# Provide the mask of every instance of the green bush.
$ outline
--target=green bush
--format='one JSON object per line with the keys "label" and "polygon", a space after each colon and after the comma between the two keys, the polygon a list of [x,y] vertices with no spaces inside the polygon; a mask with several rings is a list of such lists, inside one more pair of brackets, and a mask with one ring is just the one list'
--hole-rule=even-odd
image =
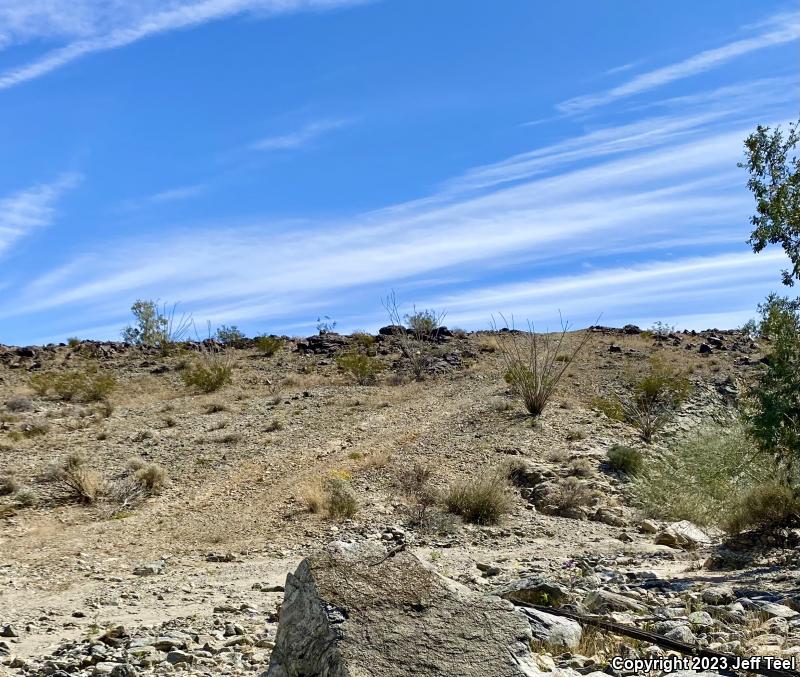
{"label": "green bush", "polygon": [[450,487],[445,498],[445,505],[450,512],[462,517],[465,521],[480,524],[496,524],[511,508],[508,483],[504,476],[499,473],[493,473],[485,476],[456,483]]}
{"label": "green bush", "polygon": [[45,372],[31,376],[29,384],[39,396],[45,396],[52,392],[59,399],[66,401],[97,402],[105,400],[114,390],[117,385],[116,379],[112,376],[93,369],[82,371],[56,372]]}
{"label": "green bush", "polygon": [[615,471],[631,476],[638,475],[642,469],[643,461],[643,456],[639,450],[623,445],[614,445],[607,453],[608,460],[610,465]]}
{"label": "green bush", "polygon": [[600,396],[595,396],[591,402],[591,406],[605,415],[609,419],[620,422],[625,421],[625,411],[621,403],[618,398],[612,398]]}
{"label": "green bush", "polygon": [[440,323],[443,315],[433,310],[429,310],[415,311],[413,313],[405,316],[406,323],[409,330],[417,337],[422,339],[436,336],[440,327]]}
{"label": "green bush", "polygon": [[216,330],[216,339],[225,346],[236,347],[241,346],[246,340],[246,336],[235,325],[229,326],[223,325]]}
{"label": "green bush", "polygon": [[283,341],[276,337],[265,335],[256,338],[255,342],[257,350],[267,356],[272,356],[278,352],[283,346]]}
{"label": "green bush", "polygon": [[773,295],[759,308],[762,316],[761,334],[769,339],[770,347],[766,363],[766,368],[748,397],[749,413],[753,436],[762,450],[790,472],[800,469],[800,299],[794,301]]}
{"label": "green bush", "polygon": [[326,502],[326,509],[329,516],[338,519],[348,519],[353,517],[356,513],[358,509],[358,503],[351,489],[348,481],[341,478],[334,477],[328,479],[325,484]]}
{"label": "green bush", "polygon": [[723,528],[730,533],[736,534],[748,529],[774,529],[789,526],[800,518],[800,500],[793,489],[784,482],[778,481],[768,481],[763,484],[755,485],[737,497],[728,508],[723,520]]}
{"label": "green bush", "polygon": [[383,370],[384,366],[380,359],[372,357],[359,352],[349,352],[341,355],[336,358],[337,365],[342,370],[350,374],[356,381],[359,385],[367,385],[374,384],[377,378],[377,374]]}
{"label": "green bush", "polygon": [[356,345],[365,350],[371,349],[376,344],[376,338],[372,335],[363,331],[354,331],[351,336]]}
{"label": "green bush", "polygon": [[205,393],[215,392],[232,381],[233,367],[231,361],[222,354],[203,353],[197,360],[187,366],[181,373],[181,378],[186,386]]}
{"label": "green bush", "polygon": [[633,481],[631,486],[634,502],[649,516],[669,520],[689,520],[701,526],[712,525],[721,526],[736,505],[751,487],[765,484],[773,478],[777,470],[769,458],[759,454],[743,425],[734,425],[726,427],[709,427],[680,442],[661,455],[653,454],[648,460],[647,465]]}

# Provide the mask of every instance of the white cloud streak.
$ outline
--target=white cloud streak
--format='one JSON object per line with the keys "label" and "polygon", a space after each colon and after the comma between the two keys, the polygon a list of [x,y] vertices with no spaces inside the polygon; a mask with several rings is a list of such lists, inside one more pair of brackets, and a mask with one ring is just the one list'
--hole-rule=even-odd
{"label": "white cloud streak", "polygon": [[175,0],[164,2],[148,0],[82,0],[73,5],[73,0],[35,0],[29,5],[22,5],[16,0],[4,0],[0,6],[0,44],[12,44],[39,38],[69,37],[74,39],[67,44],[23,65],[0,73],[0,89],[6,89],[42,76],[87,55],[127,46],[151,36],[175,30],[192,28],[208,22],[228,18],[246,13],[269,16],[312,10],[321,10],[363,3],[364,0]]}
{"label": "white cloud streak", "polygon": [[63,194],[76,186],[82,178],[79,174],[65,173],[50,183],[39,184],[17,192],[0,199],[0,256],[4,255],[15,243],[33,230],[50,225],[56,216],[56,204]]}
{"label": "white cloud streak", "polygon": [[314,121],[291,133],[263,138],[251,145],[251,150],[264,151],[274,151],[298,149],[306,146],[321,136],[327,133],[351,124],[352,120],[345,118],[332,118]]}
{"label": "white cloud streak", "polygon": [[800,39],[800,14],[795,13],[773,17],[768,23],[769,28],[758,35],[730,42],[720,47],[705,50],[682,61],[647,72],[634,77],[624,83],[604,92],[576,97],[560,103],[557,107],[561,112],[569,114],[581,113],[593,108],[609,104],[668,84],[675,81],[691,77],[723,65],[735,59],[756,51],[789,43]]}

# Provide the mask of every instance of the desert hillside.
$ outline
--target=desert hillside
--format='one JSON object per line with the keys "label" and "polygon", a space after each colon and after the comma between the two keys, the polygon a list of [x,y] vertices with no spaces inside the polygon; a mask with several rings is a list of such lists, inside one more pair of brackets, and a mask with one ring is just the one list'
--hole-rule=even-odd
{"label": "desert hillside", "polygon": [[[398,333],[339,335],[183,344],[170,351],[114,342],[73,341],[68,345],[0,349],[0,673],[11,675],[267,675],[278,632],[287,574],[335,540],[341,548],[369,544],[461,585],[465,594],[564,608],[730,655],[796,657],[800,652],[800,603],[794,531],[731,530],[713,507],[658,504],[663,461],[675,449],[736,428],[740,401],[762,366],[763,348],[741,331],[682,332],[599,328],[566,334],[551,364],[565,370],[541,415],[531,417],[519,395],[519,384],[504,358],[509,333],[441,331],[424,342],[427,358],[419,372]],[[562,674],[625,673],[609,666],[612,656],[667,656],[670,648],[562,619],[562,628],[532,624],[534,669]],[[625,402],[644,377],[655,375],[675,387],[670,407],[659,409],[651,429]],[[226,371],[221,384],[210,383],[202,368]],[[694,510],[696,524],[684,519],[680,510]]]}

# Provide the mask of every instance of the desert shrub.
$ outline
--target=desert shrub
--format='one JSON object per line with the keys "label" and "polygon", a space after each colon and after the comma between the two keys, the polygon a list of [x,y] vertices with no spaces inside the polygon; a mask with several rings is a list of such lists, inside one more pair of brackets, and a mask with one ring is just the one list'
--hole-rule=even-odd
{"label": "desert shrub", "polygon": [[455,483],[449,488],[444,500],[448,511],[462,517],[465,521],[480,524],[496,524],[511,508],[511,504],[508,481],[501,473],[497,472],[488,475]]}
{"label": "desert shrub", "polygon": [[748,529],[763,529],[767,530],[790,526],[800,518],[800,500],[795,491],[785,482],[772,480],[751,487],[742,493],[728,506],[723,519],[722,526],[729,533],[736,534]]}
{"label": "desert shrub", "polygon": [[67,340],[67,344],[69,348],[74,348],[78,347],[81,343],[81,339],[77,337],[69,337]]}
{"label": "desert shrub", "polygon": [[170,308],[165,303],[160,309],[156,301],[139,299],[132,305],[131,311],[135,319],[135,324],[126,326],[122,331],[122,338],[126,342],[142,346],[156,348],[165,355],[173,351],[176,343],[185,339],[194,325],[190,315],[176,315],[177,303]]}
{"label": "desert shrub", "polygon": [[25,423],[20,427],[20,431],[24,437],[31,438],[45,435],[50,429],[49,423],[45,421],[35,421],[31,422]]}
{"label": "desert shrub", "polygon": [[350,473],[333,473],[323,481],[317,481],[303,487],[301,495],[310,513],[324,513],[328,516],[337,519],[343,519],[352,518],[358,510],[358,503],[352,491],[349,481]]}
{"label": "desert shrub", "polygon": [[93,503],[105,492],[105,483],[99,473],[89,467],[84,457],[75,453],[65,457],[52,468],[50,478],[69,494],[83,503]]}
{"label": "desert shrub", "polygon": [[625,411],[619,398],[617,397],[596,396],[591,399],[590,407],[596,411],[601,413],[609,419],[613,421],[622,422],[626,420],[625,415]]}
{"label": "desert shrub", "polygon": [[636,400],[648,403],[660,402],[675,407],[681,404],[691,392],[692,386],[685,372],[675,367],[665,360],[656,356],[650,360],[646,373],[640,378],[631,380],[631,387]]}
{"label": "desert shrub", "polygon": [[329,334],[334,333],[336,327],[338,323],[329,316],[325,315],[317,318],[317,322],[316,327],[319,335],[325,335]]}
{"label": "desert shrub", "polygon": [[11,476],[4,476],[0,478],[0,496],[5,496],[13,494],[19,489],[19,485],[15,478]]}
{"label": "desert shrub", "polygon": [[285,427],[285,423],[281,419],[275,418],[265,427],[265,432],[275,432],[283,430]]}
{"label": "desert shrub", "polygon": [[359,352],[348,352],[336,357],[337,366],[342,370],[350,374],[356,381],[359,385],[367,385],[374,384],[378,373],[383,370],[383,364],[381,360],[364,354]]}
{"label": "desert shrub", "polygon": [[[505,369],[505,378],[514,393],[521,398],[528,412],[535,417],[541,415],[564,374],[589,339],[590,334],[585,331],[571,352],[564,352],[566,335],[569,330],[569,324],[562,322],[561,331],[555,334],[539,334],[535,332],[533,325],[528,323],[528,331],[518,331],[506,325],[501,331],[492,323]],[[567,355],[568,360],[557,361],[558,355]]]}
{"label": "desert shrub", "polygon": [[31,375],[28,381],[28,384],[37,395],[41,397],[45,397],[49,391],[51,386],[52,374],[46,372]]}
{"label": "desert shrub", "polygon": [[674,445],[663,454],[653,454],[631,485],[634,502],[649,516],[670,520],[686,519],[700,525],[719,525],[740,499],[751,487],[763,484],[774,476],[776,469],[769,459],[760,454],[742,424],[725,427],[709,427]]}
{"label": "desert shrub", "polygon": [[670,334],[675,332],[676,328],[675,326],[662,321],[657,321],[650,327],[649,331],[652,335],[660,337],[665,337]]}
{"label": "desert shrub", "polygon": [[548,513],[568,517],[575,517],[581,509],[593,505],[597,498],[597,494],[586,483],[582,482],[576,477],[570,476],[559,481],[548,494],[547,499]]}
{"label": "desert shrub", "polygon": [[638,429],[642,439],[648,443],[669,422],[678,406],[684,401],[691,391],[691,383],[685,373],[657,356],[651,359],[644,375],[628,378],[627,392],[610,398],[594,398],[593,405],[614,420],[624,420]]}
{"label": "desert shrub", "polygon": [[233,364],[231,359],[221,353],[203,352],[181,372],[181,379],[187,387],[206,393],[216,392],[232,381]]}
{"label": "desert shrub", "polygon": [[343,519],[352,518],[356,513],[358,509],[358,503],[351,489],[348,481],[344,479],[334,477],[328,479],[325,486],[326,490],[326,507],[328,515],[337,519]]}
{"label": "desert shrub", "polygon": [[[390,324],[393,329],[393,336],[399,344],[402,354],[407,360],[416,380],[423,380],[435,360],[429,344],[430,340],[436,336],[445,313],[437,314],[432,311],[425,311],[418,313],[415,308],[411,315],[401,315],[395,293],[391,292],[382,302],[389,317]],[[408,329],[404,325],[408,322]]]}
{"label": "desert shrub", "polygon": [[246,340],[245,334],[238,329],[235,325],[230,326],[222,325],[216,330],[216,339],[225,346],[238,347],[242,345]]}
{"label": "desert shrub", "polygon": [[376,338],[372,335],[363,331],[353,331],[351,337],[356,344],[356,345],[365,350],[368,350],[374,346],[376,342]]}
{"label": "desert shrub", "polygon": [[6,408],[10,411],[15,412],[24,412],[31,411],[34,407],[33,402],[28,397],[17,395],[8,399],[5,403]]}
{"label": "desert shrub", "polygon": [[411,515],[411,520],[414,524],[421,525],[426,523],[429,511],[437,502],[437,493],[430,484],[432,473],[431,469],[426,466],[417,463],[410,469],[400,475],[399,480],[402,492],[408,501]]}
{"label": "desert shrub", "polygon": [[643,465],[643,457],[640,451],[631,447],[623,445],[614,445],[607,453],[608,462],[612,469],[627,476],[639,475]]}
{"label": "desert shrub", "polygon": [[225,404],[221,402],[211,402],[206,405],[204,409],[206,414],[210,414],[229,411],[229,407]]}
{"label": "desert shrub", "polygon": [[576,430],[569,430],[565,436],[566,440],[571,442],[574,441],[579,441],[585,439],[586,436],[584,432],[576,429]]}
{"label": "desert shrub", "polygon": [[781,466],[787,469],[787,475],[796,474],[800,461],[800,298],[794,301],[773,295],[759,307],[762,318],[759,332],[770,339],[770,349],[767,357],[766,368],[747,397],[749,420],[753,436],[761,450],[772,457]]}
{"label": "desert shrub", "polygon": [[278,352],[283,346],[283,341],[279,338],[266,335],[256,337],[255,342],[257,350],[267,356],[272,356]]}
{"label": "desert shrub", "polygon": [[56,398],[65,401],[97,402],[105,399],[113,392],[117,385],[116,379],[112,375],[91,369],[62,372],[44,372],[33,376],[29,381],[30,385],[38,395],[45,396],[52,392]]}
{"label": "desert shrub", "polygon": [[13,495],[12,499],[19,507],[31,507],[36,505],[39,501],[39,495],[35,490],[29,487],[20,487]]}
{"label": "desert shrub", "polygon": [[147,494],[159,494],[166,484],[166,471],[159,465],[155,463],[146,463],[134,471],[134,477],[142,486]]}
{"label": "desert shrub", "polygon": [[580,458],[573,461],[570,465],[569,471],[572,476],[585,478],[593,475],[595,470],[595,465],[588,459],[584,458]]}
{"label": "desert shrub", "polygon": [[440,330],[442,321],[446,314],[445,312],[439,313],[431,309],[425,309],[418,312],[414,306],[413,313],[405,315],[406,324],[409,331],[419,339],[426,339],[435,338]]}

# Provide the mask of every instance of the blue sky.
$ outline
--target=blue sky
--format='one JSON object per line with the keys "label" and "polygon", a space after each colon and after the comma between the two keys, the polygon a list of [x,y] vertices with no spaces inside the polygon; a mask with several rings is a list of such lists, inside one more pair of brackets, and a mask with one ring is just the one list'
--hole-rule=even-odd
{"label": "blue sky", "polygon": [[447,310],[448,325],[482,329],[497,312],[552,327],[560,312],[575,325],[638,323],[646,327],[658,319],[689,328],[739,326],[768,292],[781,289],[779,272],[787,260],[778,248],[754,255],[746,243],[753,206],[741,168],[742,140],[757,124],[786,124],[800,113],[800,6],[794,2],[719,0],[703,2],[447,0],[0,0],[0,344],[61,341],[69,336],[117,338],[137,297],[176,302],[203,327],[234,323],[247,333],[309,333],[320,315],[335,317],[343,331],[387,324],[380,299],[393,288],[402,304]]}

